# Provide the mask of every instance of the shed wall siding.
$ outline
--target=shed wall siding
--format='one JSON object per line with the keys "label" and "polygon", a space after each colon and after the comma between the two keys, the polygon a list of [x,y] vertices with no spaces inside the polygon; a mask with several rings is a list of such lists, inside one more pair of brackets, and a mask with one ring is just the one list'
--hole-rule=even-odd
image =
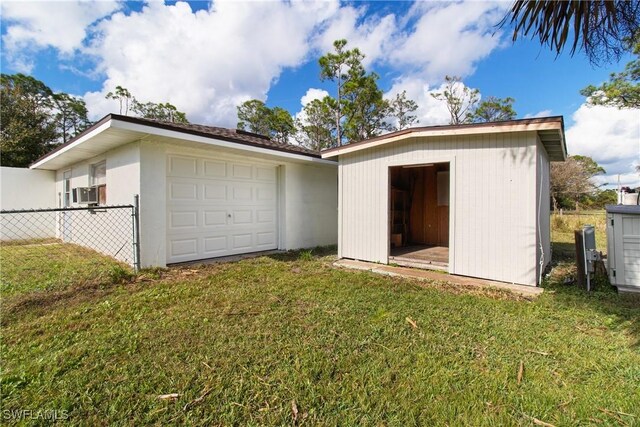
{"label": "shed wall siding", "polygon": [[[550,201],[550,165],[548,155],[541,142],[538,138],[537,143],[537,163],[536,167],[537,175],[537,181],[536,185],[537,191],[536,201],[538,218],[537,255],[537,278],[539,284],[541,269],[543,271],[551,260],[550,212],[551,214]],[[542,259],[542,264],[539,263]]]}
{"label": "shed wall siding", "polygon": [[450,273],[529,285],[536,285],[536,190],[537,138],[535,132],[415,139],[351,153],[340,157],[341,188],[340,193],[341,218],[339,254],[343,257],[383,263],[388,263],[388,172],[390,166],[444,162],[451,161],[451,207],[450,226],[453,231],[450,241]]}

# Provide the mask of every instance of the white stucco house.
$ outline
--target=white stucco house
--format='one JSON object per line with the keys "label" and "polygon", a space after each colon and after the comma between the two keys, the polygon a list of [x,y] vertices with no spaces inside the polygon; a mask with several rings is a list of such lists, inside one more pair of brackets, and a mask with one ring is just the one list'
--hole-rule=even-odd
{"label": "white stucco house", "polygon": [[[261,136],[238,130],[188,124],[173,124],[119,115],[110,114],[70,141],[33,163],[31,169],[52,171],[50,191],[57,208],[73,206],[72,190],[78,187],[97,186],[101,205],[131,204],[135,195],[139,195],[140,211],[140,261],[142,268],[223,256],[277,249],[285,250],[337,243],[337,162],[322,159],[318,154],[299,146],[277,143]],[[29,208],[33,206],[14,206],[10,208]]]}
{"label": "white stucco house", "polygon": [[368,140],[324,151],[321,158],[338,160],[339,188],[338,257],[386,264],[391,263],[419,267],[443,269],[453,274],[533,286],[539,284],[543,271],[551,259],[550,234],[550,161],[564,161],[566,157],[563,117],[549,117],[488,123],[415,128],[392,133]]}

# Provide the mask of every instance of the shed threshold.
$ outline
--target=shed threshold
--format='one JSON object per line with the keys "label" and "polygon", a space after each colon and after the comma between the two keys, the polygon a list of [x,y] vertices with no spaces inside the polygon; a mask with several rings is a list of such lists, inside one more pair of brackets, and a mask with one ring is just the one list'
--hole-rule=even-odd
{"label": "shed threshold", "polygon": [[443,274],[439,272],[392,266],[355,260],[345,259],[340,259],[333,264],[337,267],[358,270],[370,271],[374,273],[388,276],[434,282],[443,281],[455,285],[480,288],[490,288],[502,290],[521,295],[530,298],[534,298],[543,293],[543,288],[532,286],[514,284],[483,279],[455,275]]}
{"label": "shed threshold", "polygon": [[389,257],[389,263],[407,267],[435,270],[448,271],[449,248],[445,246],[423,245],[411,245],[409,246],[392,248]]}

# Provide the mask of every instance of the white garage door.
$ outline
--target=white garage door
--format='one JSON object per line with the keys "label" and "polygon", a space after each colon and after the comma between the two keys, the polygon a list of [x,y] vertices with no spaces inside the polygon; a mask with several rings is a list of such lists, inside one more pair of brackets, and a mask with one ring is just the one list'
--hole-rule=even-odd
{"label": "white garage door", "polygon": [[277,183],[275,166],[173,155],[169,155],[167,161],[167,263],[172,263],[267,250],[277,249]]}

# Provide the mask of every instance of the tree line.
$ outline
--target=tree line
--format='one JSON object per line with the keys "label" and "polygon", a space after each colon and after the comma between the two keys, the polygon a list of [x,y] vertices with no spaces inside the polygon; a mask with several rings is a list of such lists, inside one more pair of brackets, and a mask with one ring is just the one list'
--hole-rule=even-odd
{"label": "tree line", "polygon": [[[420,123],[415,113],[419,105],[407,96],[406,90],[396,94],[390,99],[385,99],[383,91],[378,84],[379,76],[374,72],[367,72],[362,63],[366,56],[357,48],[347,49],[347,40],[341,38],[333,43],[334,50],[319,58],[320,80],[333,82],[333,93],[321,99],[314,99],[304,106],[301,114],[295,118],[285,109],[278,106],[270,108],[261,100],[251,99],[237,107],[238,128],[266,136],[280,143],[294,142],[317,151],[371,138],[386,132],[405,129]],[[467,88],[458,76],[446,76],[444,92],[431,94],[436,98],[445,102],[451,115],[450,123],[455,124],[512,119],[517,116],[513,108],[514,99],[490,97],[481,101],[479,91]]]}
{"label": "tree line", "polygon": [[[0,74],[0,115],[1,119],[0,134],[0,165],[15,167],[27,167],[37,159],[61,144],[65,143],[92,125],[85,101],[81,98],[62,92],[55,92],[43,82],[33,77],[18,73],[13,75]],[[140,117],[169,122],[188,123],[185,113],[178,111],[176,107],[169,103],[140,102],[125,88],[117,86],[115,91],[107,93],[106,98],[118,101],[120,108],[120,114],[130,114]]]}

